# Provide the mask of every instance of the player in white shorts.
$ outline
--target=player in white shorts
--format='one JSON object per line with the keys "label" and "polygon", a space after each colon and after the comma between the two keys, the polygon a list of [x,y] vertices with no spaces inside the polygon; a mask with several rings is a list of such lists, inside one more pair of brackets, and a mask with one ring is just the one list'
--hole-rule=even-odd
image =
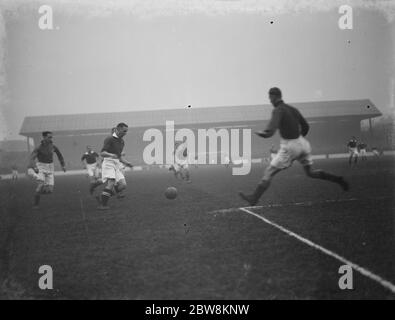
{"label": "player in white shorts", "polygon": [[56,153],[60,163],[63,171],[66,172],[65,163],[63,157],[59,150],[52,142],[52,132],[48,131],[42,132],[43,139],[40,144],[32,153],[30,157],[30,162],[28,170],[28,175],[30,175],[33,179],[37,181],[37,186],[34,199],[34,209],[38,208],[40,201],[40,196],[44,194],[52,194],[54,187],[54,172],[53,153]]}
{"label": "player in white shorts", "polygon": [[281,92],[279,88],[271,88],[269,91],[269,98],[274,108],[272,113],[272,117],[266,131],[255,132],[259,137],[268,138],[273,136],[277,129],[279,129],[281,138],[280,149],[271,161],[269,166],[266,169],[263,176],[254,193],[246,196],[243,192],[239,192],[240,197],[252,206],[256,205],[262,195],[268,188],[273,177],[279,172],[290,167],[295,160],[299,162],[303,165],[305,172],[308,177],[330,181],[339,184],[345,191],[349,188],[348,184],[342,177],[331,174],[321,170],[312,170],[311,148],[309,142],[303,137],[307,135],[309,130],[309,126],[307,122],[297,109],[283,102]]}
{"label": "player in white shorts", "polygon": [[109,200],[113,195],[121,193],[126,187],[126,181],[121,169],[121,165],[123,164],[128,167],[132,167],[132,164],[123,157],[122,153],[124,146],[124,142],[123,138],[126,134],[128,130],[128,126],[124,123],[119,123],[111,136],[106,138],[100,155],[103,157],[102,168],[102,180],[106,185],[101,195],[101,205],[97,208],[100,210],[105,210],[109,209],[107,204]]}

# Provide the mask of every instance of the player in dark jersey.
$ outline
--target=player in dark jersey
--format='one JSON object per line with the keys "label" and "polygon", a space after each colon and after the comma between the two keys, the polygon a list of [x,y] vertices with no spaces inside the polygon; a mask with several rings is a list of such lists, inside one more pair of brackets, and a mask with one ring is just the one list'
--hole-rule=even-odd
{"label": "player in dark jersey", "polygon": [[[354,164],[354,167],[357,163],[358,159],[358,151],[357,147],[358,143],[354,135],[349,141],[347,145],[349,152],[349,159],[348,161],[350,166],[352,165],[352,161]],[[354,162],[351,160],[355,159],[354,160]]]}
{"label": "player in dark jersey", "polygon": [[297,109],[284,103],[282,99],[282,95],[280,89],[272,87],[269,91],[269,98],[274,108],[272,113],[272,117],[266,130],[255,133],[260,137],[267,138],[273,136],[277,129],[279,129],[281,138],[280,149],[272,160],[270,164],[265,170],[264,176],[253,194],[247,195],[241,192],[239,194],[241,198],[249,203],[249,205],[254,206],[262,195],[268,188],[273,177],[279,172],[290,167],[295,159],[303,165],[306,175],[311,178],[326,180],[339,184],[344,190],[348,190],[348,183],[342,177],[333,175],[322,170],[316,170],[312,169],[312,165],[311,148],[309,142],[303,137],[307,135],[309,130],[309,126],[306,120]]}
{"label": "player in dark jersey", "polygon": [[128,126],[124,123],[119,123],[112,135],[106,138],[100,155],[103,157],[102,168],[102,180],[106,185],[101,195],[101,205],[97,208],[100,210],[105,210],[109,209],[107,204],[109,199],[115,194],[121,193],[126,187],[126,181],[121,169],[121,163],[128,167],[133,167],[132,164],[125,159],[122,154],[124,146],[124,142],[123,138],[126,134],[128,130]]}
{"label": "player in dark jersey", "polygon": [[66,172],[65,163],[63,157],[58,148],[54,145],[52,141],[53,137],[52,132],[46,131],[42,133],[43,139],[38,147],[34,149],[30,157],[30,161],[28,171],[37,182],[38,182],[35,194],[34,201],[34,208],[38,208],[40,201],[40,196],[43,194],[49,194],[53,192],[54,186],[54,172],[53,153],[57,153],[56,154],[61,165],[63,171]]}
{"label": "player in dark jersey", "polygon": [[87,151],[82,155],[81,160],[83,164],[87,171],[88,176],[90,180],[90,186],[89,190],[92,195],[94,190],[98,185],[102,183],[99,176],[99,166],[98,161],[99,155],[94,151],[93,151],[91,146],[87,146]]}

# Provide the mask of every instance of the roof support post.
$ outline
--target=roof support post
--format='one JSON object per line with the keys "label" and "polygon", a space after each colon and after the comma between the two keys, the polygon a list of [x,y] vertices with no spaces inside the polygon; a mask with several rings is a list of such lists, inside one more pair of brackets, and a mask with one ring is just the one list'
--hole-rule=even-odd
{"label": "roof support post", "polygon": [[29,155],[31,151],[30,150],[30,137],[28,137],[26,138],[27,144],[27,148]]}

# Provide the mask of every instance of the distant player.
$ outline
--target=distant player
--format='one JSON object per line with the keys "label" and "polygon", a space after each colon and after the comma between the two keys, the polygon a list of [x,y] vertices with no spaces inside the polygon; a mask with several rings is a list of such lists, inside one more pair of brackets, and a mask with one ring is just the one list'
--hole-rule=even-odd
{"label": "distant player", "polygon": [[375,157],[379,157],[382,153],[379,151],[377,147],[372,147],[372,149],[371,149],[373,154]]}
{"label": "distant player", "polygon": [[119,123],[112,134],[112,135],[106,138],[100,155],[103,157],[102,168],[102,180],[106,185],[101,195],[101,205],[97,208],[100,210],[105,210],[109,209],[108,202],[113,195],[121,193],[126,187],[126,181],[121,169],[121,163],[128,167],[132,167],[132,164],[125,159],[122,155],[122,152],[124,148],[124,142],[123,137],[127,134],[128,128],[127,124],[123,123]]}
{"label": "distant player", "polygon": [[295,159],[303,165],[306,175],[311,178],[326,180],[339,184],[344,190],[348,190],[348,183],[340,176],[336,176],[321,170],[312,170],[311,148],[309,142],[303,137],[307,135],[309,130],[309,126],[306,120],[297,109],[284,103],[282,99],[282,94],[279,88],[271,88],[269,91],[269,98],[274,108],[272,113],[272,117],[266,130],[256,133],[259,137],[268,138],[273,136],[277,129],[279,129],[281,138],[280,148],[268,167],[266,167],[264,175],[253,194],[247,195],[241,192],[239,194],[242,199],[246,201],[249,205],[254,206],[262,195],[268,188],[273,177],[279,172],[290,167]]}
{"label": "distant player", "polygon": [[34,207],[36,210],[39,206],[40,200],[40,196],[44,194],[51,194],[54,189],[54,172],[53,153],[57,153],[56,154],[61,165],[63,171],[66,172],[65,163],[62,155],[58,148],[54,145],[52,141],[53,137],[52,132],[48,131],[44,131],[42,134],[43,139],[38,147],[34,149],[30,157],[30,161],[29,165],[28,172],[37,182],[37,187],[35,192],[34,203]]}
{"label": "distant player", "polygon": [[[349,164],[351,167],[352,163],[353,162],[355,166],[356,165],[358,160],[358,151],[357,146],[358,144],[356,139],[354,135],[350,140],[347,145],[349,152]],[[354,162],[352,161],[354,158]]]}
{"label": "distant player", "polygon": [[83,164],[87,171],[88,176],[90,180],[90,186],[89,190],[92,195],[94,190],[98,185],[102,184],[102,182],[100,179],[99,172],[99,166],[98,161],[99,155],[94,151],[93,151],[91,146],[86,146],[87,151],[82,155],[81,160]]}
{"label": "distant player", "polygon": [[171,166],[169,170],[174,171],[175,177],[185,181],[188,183],[191,183],[189,168],[188,157],[187,142],[185,137],[182,143],[179,142],[175,144],[174,157],[174,165]]}
{"label": "distant player", "polygon": [[357,146],[358,151],[361,157],[362,162],[367,160],[367,154],[366,150],[367,146],[366,143],[362,142],[360,142]]}
{"label": "distant player", "polygon": [[228,154],[225,154],[224,159],[224,164],[227,169],[230,165],[231,163],[231,162],[230,158]]}
{"label": "distant player", "polygon": [[19,175],[18,170],[18,168],[16,164],[14,164],[11,169],[12,169],[12,180],[17,180]]}

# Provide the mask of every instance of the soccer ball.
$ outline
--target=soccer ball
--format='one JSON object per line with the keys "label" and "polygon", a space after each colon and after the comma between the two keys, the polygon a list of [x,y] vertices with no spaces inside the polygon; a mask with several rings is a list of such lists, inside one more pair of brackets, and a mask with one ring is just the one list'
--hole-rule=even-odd
{"label": "soccer ball", "polygon": [[174,187],[168,187],[165,192],[165,195],[167,199],[171,199],[172,200],[176,198],[177,196],[177,189]]}

